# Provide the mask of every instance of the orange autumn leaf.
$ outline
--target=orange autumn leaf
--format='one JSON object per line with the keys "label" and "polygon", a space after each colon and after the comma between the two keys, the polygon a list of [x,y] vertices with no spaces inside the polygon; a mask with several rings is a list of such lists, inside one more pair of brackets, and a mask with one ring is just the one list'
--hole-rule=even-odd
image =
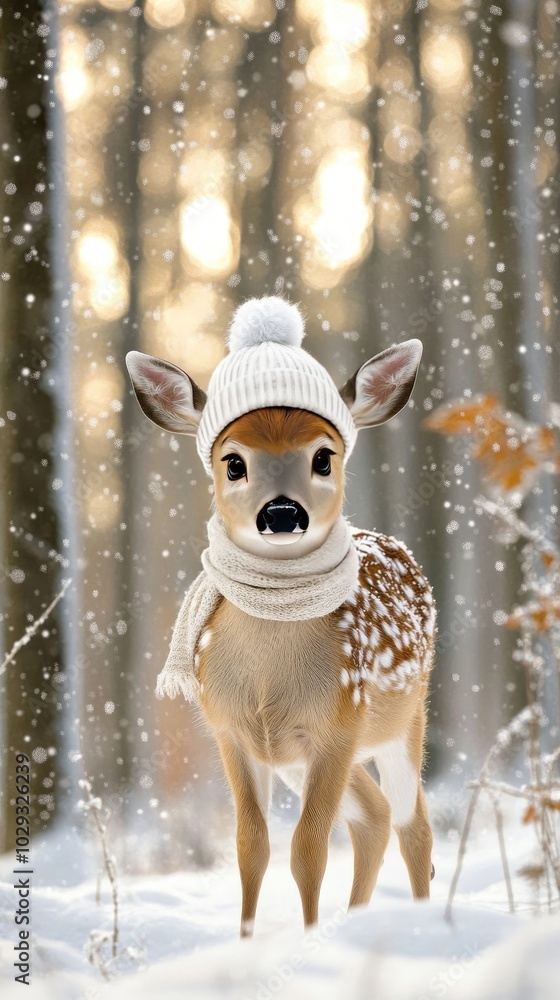
{"label": "orange autumn leaf", "polygon": [[[527,807],[522,817],[522,823],[527,824],[531,822],[535,822],[538,818],[538,811],[532,803],[527,806]],[[541,800],[544,807],[553,810],[560,811],[560,800],[555,800],[548,797]]]}
{"label": "orange autumn leaf", "polygon": [[557,448],[555,433],[553,429],[524,421],[521,417],[504,410],[496,396],[490,394],[450,402],[438,407],[424,422],[425,428],[449,435],[467,435],[473,439],[472,455],[483,467],[485,479],[500,493],[527,492],[544,462],[551,461],[556,464],[560,462],[560,453]]}
{"label": "orange autumn leaf", "polygon": [[439,407],[429,416],[424,419],[424,426],[428,429],[451,435],[458,434],[473,433],[477,427],[481,425],[485,418],[500,406],[498,398],[492,395],[480,395],[470,399],[464,398],[443,404]]}
{"label": "orange autumn leaf", "polygon": [[508,628],[517,629],[524,627],[537,632],[544,632],[551,628],[554,623],[560,619],[560,598],[549,597],[518,607],[509,615],[505,623]]}
{"label": "orange autumn leaf", "polygon": [[530,822],[535,821],[537,817],[537,813],[535,809],[534,805],[530,804],[523,815],[522,820],[522,824],[527,824]]}

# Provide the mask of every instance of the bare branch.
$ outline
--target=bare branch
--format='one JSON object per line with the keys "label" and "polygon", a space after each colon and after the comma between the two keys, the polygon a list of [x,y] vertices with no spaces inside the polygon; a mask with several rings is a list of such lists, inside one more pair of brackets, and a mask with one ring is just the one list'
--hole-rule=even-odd
{"label": "bare branch", "polygon": [[58,603],[63,597],[72,582],[72,578],[68,578],[63,584],[60,590],[46,610],[27,628],[24,634],[14,644],[12,648],[0,666],[0,676],[4,673],[7,667],[17,654],[22,647],[27,644],[37,631],[40,626],[46,621]]}

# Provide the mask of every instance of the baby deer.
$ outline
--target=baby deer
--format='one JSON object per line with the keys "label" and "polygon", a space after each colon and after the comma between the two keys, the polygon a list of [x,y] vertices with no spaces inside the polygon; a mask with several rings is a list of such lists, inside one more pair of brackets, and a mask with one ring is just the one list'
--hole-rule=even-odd
{"label": "baby deer", "polygon": [[[308,584],[311,599],[323,577],[313,562],[341,523],[344,494],[344,462],[357,429],[382,423],[400,411],[410,397],[420,360],[421,344],[414,339],[384,351],[360,367],[334,397],[323,398],[309,374],[306,405],[295,405],[296,397],[276,381],[287,367],[299,372],[299,356],[311,357],[285,334],[274,312],[264,333],[255,321],[235,352],[237,366],[229,386],[240,384],[239,365],[252,385],[240,402],[211,382],[207,397],[188,375],[171,364],[134,351],[126,357],[135,391],[145,413],[163,429],[196,435],[200,452],[213,477],[215,512],[225,533],[222,565],[218,548],[215,573],[234,578],[230,550],[269,575],[270,589],[263,583],[263,606],[253,613],[232,588],[229,599],[220,592],[196,643],[196,671],[202,711],[215,736],[235,801],[238,857],[242,888],[241,935],[252,933],[260,887],[270,857],[267,816],[274,772],[302,798],[301,814],[291,842],[291,870],[299,888],[306,927],[317,922],[320,889],[326,866],[330,831],[338,815],[347,821],[354,852],[354,874],[349,906],[363,905],[369,902],[394,824],[415,899],[429,896],[432,838],[421,780],[425,723],[425,700],[433,654],[435,613],[430,586],[407,548],[396,539],[374,532],[350,529],[349,553],[357,562],[351,584],[328,612],[285,617],[292,591],[277,590],[276,572],[313,569]],[[213,398],[220,400],[220,418],[209,431],[200,425]],[[381,780],[379,786],[363,764],[374,760]],[[252,390],[262,377],[269,378],[262,395]],[[268,354],[274,343],[284,359]]]}

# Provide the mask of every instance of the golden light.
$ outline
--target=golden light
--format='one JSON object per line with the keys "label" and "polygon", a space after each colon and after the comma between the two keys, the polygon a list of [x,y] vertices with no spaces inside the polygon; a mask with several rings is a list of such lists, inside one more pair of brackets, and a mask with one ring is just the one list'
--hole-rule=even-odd
{"label": "golden light", "polygon": [[124,389],[124,380],[119,370],[115,367],[104,366],[102,370],[98,370],[94,374],[89,373],[84,377],[78,393],[78,407],[81,414],[88,418],[97,416],[109,411],[112,401],[121,401]]}
{"label": "golden light", "polygon": [[78,241],[75,254],[76,263],[85,281],[85,289],[88,305],[94,309],[98,317],[106,321],[113,321],[119,318],[127,311],[129,303],[129,268],[119,249],[119,230],[111,220],[96,219],[85,226],[83,232]]}
{"label": "golden light", "polygon": [[[174,27],[183,22],[187,13],[187,9],[185,0],[148,0],[144,9],[144,15],[147,23],[152,27],[160,29],[166,29]],[[192,0],[187,0],[189,7],[192,7]]]}
{"label": "golden light", "polygon": [[72,111],[79,106],[87,97],[89,86],[89,77],[85,67],[85,51],[88,40],[87,35],[78,29],[66,30],[62,33],[62,39],[60,63],[60,70],[56,79],[57,88],[66,111]]}
{"label": "golden light", "polygon": [[393,92],[383,105],[379,110],[377,118],[383,125],[384,129],[390,130],[397,125],[402,126],[416,126],[419,122],[421,110],[421,105],[419,100],[411,100],[408,96],[404,96]]}
{"label": "golden light", "polygon": [[239,24],[248,30],[257,32],[265,30],[275,20],[276,10],[273,0],[213,0],[211,7],[212,12],[216,19],[224,23]]}
{"label": "golden light", "polygon": [[182,246],[191,262],[198,268],[210,275],[216,276],[229,274],[237,262],[239,249],[239,233],[231,217],[228,203],[221,197],[208,197],[203,195],[198,198],[182,204],[180,212],[180,234]]}
{"label": "golden light", "polygon": [[365,93],[369,82],[368,66],[365,59],[358,54],[349,52],[344,46],[333,42],[319,45],[312,49],[307,62],[306,69],[308,78],[318,86],[327,89],[335,90],[344,97],[354,99]]}
{"label": "golden light", "polygon": [[101,0],[101,5],[107,9],[117,12],[125,11],[131,8],[137,0]]}
{"label": "golden light", "polygon": [[117,320],[127,312],[129,304],[129,277],[128,266],[121,264],[120,268],[111,274],[101,274],[98,279],[91,284],[89,295],[89,300],[99,318],[107,322]]}
{"label": "golden light", "polygon": [[387,58],[379,69],[377,75],[377,83],[381,89],[389,92],[393,91],[400,93],[413,89],[415,85],[415,71],[411,61],[405,56],[400,54]]}
{"label": "golden light", "polygon": [[312,252],[303,258],[304,280],[313,287],[333,287],[341,278],[346,268],[360,259],[369,242],[372,218],[367,169],[362,153],[358,149],[337,149],[323,158],[315,176],[311,190],[311,196],[305,195],[295,204],[294,213],[297,229],[311,240]]}
{"label": "golden light", "polygon": [[195,281],[189,283],[180,293],[169,297],[164,304],[160,321],[148,332],[147,349],[157,354],[173,357],[180,366],[202,380],[213,370],[225,353],[225,339],[223,334],[229,322],[233,305],[227,296],[204,283]]}
{"label": "golden light", "polygon": [[85,234],[79,240],[77,253],[78,261],[82,269],[91,276],[98,271],[106,272],[110,270],[116,265],[118,258],[118,253],[115,241],[107,233],[93,231]]}
{"label": "golden light", "polygon": [[470,54],[469,46],[463,38],[455,35],[441,32],[437,34],[430,34],[423,42],[421,48],[421,68],[422,76],[434,91],[446,92],[459,91],[467,84],[469,78]]}
{"label": "golden light", "polygon": [[317,35],[317,39],[321,41],[328,41],[333,40],[350,48],[361,48],[367,41],[370,33],[369,12],[368,5],[360,3],[355,0],[297,0],[297,14],[299,19],[313,26]]}
{"label": "golden light", "polygon": [[369,20],[369,12],[367,6],[350,0],[326,0],[321,5],[321,12],[318,27],[320,38],[336,40],[341,44],[351,48],[359,48],[365,45],[368,39],[370,31]]}
{"label": "golden light", "polygon": [[479,215],[476,189],[467,180],[460,184],[449,185],[440,192],[441,197],[445,200],[451,209],[458,211],[469,205],[468,224],[471,228],[474,224],[475,218]]}
{"label": "golden light", "polygon": [[114,474],[105,473],[104,478],[105,485],[102,491],[92,495],[88,495],[86,501],[87,518],[91,527],[99,531],[104,530],[110,530],[120,518],[121,506],[121,498],[118,491],[122,488],[119,478]]}
{"label": "golden light", "polygon": [[384,149],[394,162],[401,163],[406,163],[411,161],[416,157],[422,146],[422,137],[418,130],[407,126],[395,125],[387,134],[384,141]]}
{"label": "golden light", "polygon": [[246,188],[251,189],[260,189],[263,184],[263,178],[268,174],[272,167],[272,156],[268,145],[255,140],[240,148],[237,155],[243,176],[243,181]]}
{"label": "golden light", "polygon": [[223,150],[211,150],[203,147],[193,150],[189,150],[185,156],[179,171],[178,185],[181,191],[186,194],[197,192],[209,195],[223,193],[228,182],[229,172],[229,158]]}
{"label": "golden light", "polygon": [[433,5],[441,10],[449,11],[453,11],[458,10],[464,8],[464,0],[432,0]]}

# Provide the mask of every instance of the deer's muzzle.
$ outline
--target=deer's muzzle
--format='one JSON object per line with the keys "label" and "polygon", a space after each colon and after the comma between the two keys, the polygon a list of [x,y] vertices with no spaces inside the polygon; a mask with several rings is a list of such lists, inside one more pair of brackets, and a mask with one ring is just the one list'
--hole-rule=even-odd
{"label": "deer's muzzle", "polygon": [[306,531],[309,525],[309,516],[301,504],[284,496],[280,496],[266,503],[258,513],[256,522],[258,531],[265,534],[282,532],[293,533],[300,533]]}

